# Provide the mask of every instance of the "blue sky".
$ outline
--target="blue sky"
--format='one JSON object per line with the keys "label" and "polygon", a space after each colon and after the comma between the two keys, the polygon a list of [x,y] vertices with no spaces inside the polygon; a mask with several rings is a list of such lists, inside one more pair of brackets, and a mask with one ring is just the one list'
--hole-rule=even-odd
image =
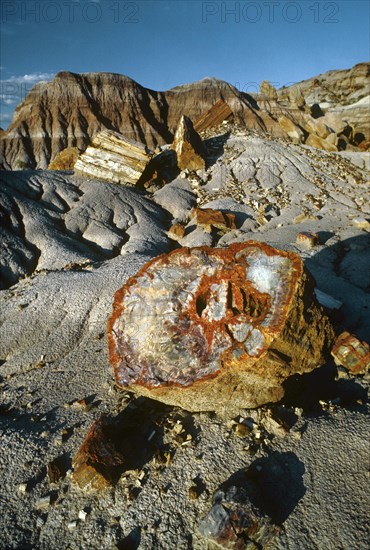
{"label": "blue sky", "polygon": [[242,91],[256,91],[260,82],[266,78],[278,87],[316,75],[331,69],[348,68],[359,62],[370,60],[369,11],[369,0],[301,0],[291,1],[279,0],[213,1],[191,0],[37,0],[2,0],[0,8],[1,38],[0,62],[1,70],[0,106],[1,110],[0,126],[7,128],[16,104],[23,99],[36,81],[51,79],[58,71],[88,72],[103,71],[126,74],[148,88],[163,90],[210,75],[226,80]]}

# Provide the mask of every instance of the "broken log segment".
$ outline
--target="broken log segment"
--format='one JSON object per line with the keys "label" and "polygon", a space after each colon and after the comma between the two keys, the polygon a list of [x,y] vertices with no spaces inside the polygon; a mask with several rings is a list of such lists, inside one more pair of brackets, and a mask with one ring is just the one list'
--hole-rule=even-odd
{"label": "broken log segment", "polygon": [[310,371],[323,364],[326,354],[333,340],[333,328],[314,297],[314,285],[298,255],[278,250],[260,242],[250,241],[231,245],[226,249],[203,247],[190,249],[182,248],[160,256],[149,262],[116,293],[112,315],[108,322],[108,336],[110,359],[118,385],[154,399],[192,411],[215,410],[233,414],[241,408],[254,407],[279,400],[284,396],[283,382],[291,375]]}

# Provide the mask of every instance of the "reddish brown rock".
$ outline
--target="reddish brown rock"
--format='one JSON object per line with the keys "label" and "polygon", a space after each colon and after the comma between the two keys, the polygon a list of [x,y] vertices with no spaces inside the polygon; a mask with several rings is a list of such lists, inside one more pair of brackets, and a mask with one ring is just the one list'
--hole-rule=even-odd
{"label": "reddish brown rock", "polygon": [[190,119],[183,115],[180,120],[179,124],[176,131],[174,141],[172,146],[177,155],[177,162],[180,169],[192,171],[203,170],[206,168],[206,164],[205,160],[206,156],[206,151],[202,141],[198,133],[196,132]]}
{"label": "reddish brown rock", "polygon": [[185,234],[185,226],[181,224],[175,223],[170,228],[168,232],[169,237],[170,237],[176,240],[179,239],[183,238]]}
{"label": "reddish brown rock", "polygon": [[298,255],[276,250],[262,243],[251,241],[232,245],[226,249],[203,247],[190,249],[183,248],[161,256],[148,263],[116,293],[112,315],[108,322],[108,337],[110,358],[118,385],[172,405],[177,405],[191,411],[216,410],[229,415],[241,408],[254,407],[281,399],[284,394],[282,383],[291,375],[310,371],[322,364],[325,355],[333,340],[332,327],[314,298],[313,285]]}
{"label": "reddish brown rock", "polygon": [[235,215],[230,213],[222,212],[223,211],[208,208],[204,209],[198,208],[194,208],[192,212],[195,223],[206,231],[211,233],[212,227],[223,230],[232,229],[236,229],[235,219]]}
{"label": "reddish brown rock", "polygon": [[336,364],[344,367],[354,374],[365,372],[366,370],[370,368],[370,349],[368,344],[359,340],[354,336],[347,332],[343,332],[337,339],[332,349],[331,353],[334,358]]}
{"label": "reddish brown rock", "polygon": [[306,231],[298,233],[296,240],[297,243],[302,244],[306,247],[306,248],[311,249],[318,245],[319,243],[319,237],[317,234],[310,231]]}
{"label": "reddish brown rock", "polygon": [[205,113],[198,118],[194,124],[194,128],[197,132],[201,132],[210,128],[219,126],[223,122],[229,119],[234,115],[228,104],[224,100],[220,99]]}
{"label": "reddish brown rock", "polygon": [[94,422],[79,450],[74,457],[72,463],[74,471],[73,476],[73,480],[78,484],[80,488],[98,490],[105,489],[115,482],[121,471],[124,463],[124,458],[120,452],[116,449],[107,432],[107,422],[104,416]]}

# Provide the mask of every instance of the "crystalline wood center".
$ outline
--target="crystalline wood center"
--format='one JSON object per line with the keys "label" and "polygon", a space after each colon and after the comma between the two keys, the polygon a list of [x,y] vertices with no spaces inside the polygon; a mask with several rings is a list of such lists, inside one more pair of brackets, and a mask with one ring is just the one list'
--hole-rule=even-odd
{"label": "crystalline wood center", "polygon": [[[116,293],[113,313],[108,324],[108,336],[111,360],[118,386],[134,388],[139,393],[193,410],[217,409],[232,398],[246,406],[253,406],[276,399],[276,388],[280,388],[277,394],[282,395],[281,380],[291,374],[293,358],[298,355],[300,364],[295,365],[294,372],[310,370],[319,358],[327,330],[320,336],[314,331],[317,341],[310,352],[312,327],[297,325],[292,334],[283,340],[284,345],[277,345],[266,361],[267,371],[261,363],[256,367],[286,326],[287,318],[300,288],[307,285],[301,260],[297,255],[276,250],[263,243],[251,242],[231,245],[228,249],[214,249],[206,247],[176,250],[169,254],[160,256],[147,264]],[[320,310],[314,307],[317,319],[328,325]],[[261,377],[271,381],[261,388]],[[276,369],[286,371],[279,374],[276,381]],[[291,350],[292,344],[298,349]]]}

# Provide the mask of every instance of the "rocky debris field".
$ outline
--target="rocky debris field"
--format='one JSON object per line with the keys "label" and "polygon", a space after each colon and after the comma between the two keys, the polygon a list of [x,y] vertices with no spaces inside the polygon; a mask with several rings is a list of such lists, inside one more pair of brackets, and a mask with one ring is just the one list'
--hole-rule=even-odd
{"label": "rocky debris field", "polygon": [[[150,261],[181,246],[213,246],[225,251],[231,243],[262,242],[284,251],[283,256],[298,255],[317,282],[316,296],[338,337],[344,331],[364,342],[369,336],[369,153],[330,153],[302,145],[267,139],[233,126],[227,121],[215,132],[202,135],[207,152],[205,168],[181,171],[174,180],[153,193],[61,171],[1,172],[2,258],[0,369],[1,548],[93,548],[188,549],[237,548],[310,549],[367,548],[368,525],[368,386],[368,348],[343,334],[335,350],[309,374],[294,374],[283,383],[284,398],[273,405],[270,401],[258,408],[239,407],[237,412],[192,412],[117,388],[106,342],[106,322],[111,315],[115,294]],[[356,354],[359,369],[351,370],[347,349]]]}

